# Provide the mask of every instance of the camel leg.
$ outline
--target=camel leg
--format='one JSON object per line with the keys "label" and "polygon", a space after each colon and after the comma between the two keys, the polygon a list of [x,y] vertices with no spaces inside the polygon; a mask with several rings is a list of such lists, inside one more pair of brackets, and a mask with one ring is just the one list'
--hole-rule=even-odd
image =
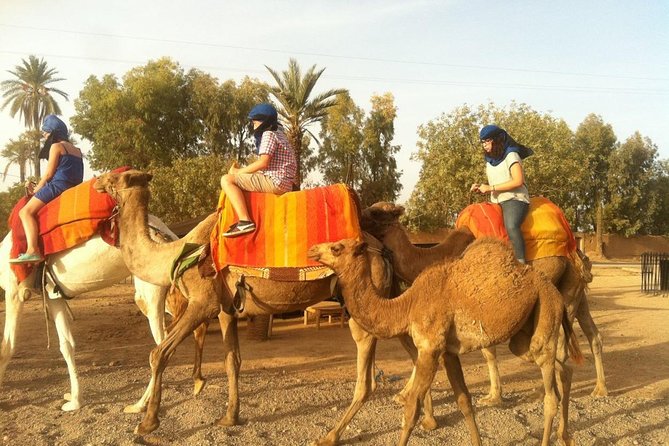
{"label": "camel leg", "polygon": [[48,310],[55,323],[59,339],[60,350],[67,365],[70,382],[70,392],[64,395],[64,399],[68,401],[60,408],[64,411],[72,411],[77,410],[81,407],[78,377],[74,356],[75,352],[75,343],[71,328],[71,319],[68,311],[66,302],[62,299],[47,299]]}
{"label": "camel leg", "polygon": [[406,445],[419,417],[421,402],[429,390],[432,383],[438,367],[439,351],[435,350],[419,350],[415,366],[415,373],[411,388],[406,399],[402,424],[403,430],[398,445],[402,446]]}
{"label": "camel leg", "polygon": [[[431,391],[428,391],[423,402],[423,419],[421,423],[421,427],[426,430],[433,430],[438,427],[438,423],[434,417],[433,406],[431,395]],[[398,337],[401,344],[409,354],[413,363],[415,364],[417,357],[417,350],[410,336],[406,335]],[[413,369],[411,377],[401,392],[394,397],[395,401],[403,404],[406,398],[407,393],[411,386],[415,372],[415,368]]]}
{"label": "camel leg", "polygon": [[206,296],[198,298],[191,298],[185,312],[175,325],[162,343],[152,350],[150,357],[153,387],[144,418],[135,430],[135,434],[146,435],[159,427],[158,415],[161,401],[162,381],[162,375],[167,364],[179,344],[200,324],[218,314],[218,306],[207,305],[211,299]]}
{"label": "camel leg", "polygon": [[466,385],[460,360],[458,356],[447,353],[444,356],[444,362],[449,381],[453,390],[457,404],[465,419],[471,438],[472,444],[478,446],[482,444],[479,432],[474,415],[474,411],[470,394]]}
{"label": "camel leg", "polygon": [[567,363],[568,353],[567,341],[562,331],[561,338],[556,361],[557,387],[561,396],[560,415],[557,436],[558,440],[563,444],[567,446],[572,446],[576,444],[570,436],[568,430],[568,416],[570,400],[570,395],[573,372],[572,367]]}
{"label": "camel leg", "polygon": [[18,289],[8,286],[5,292],[5,323],[3,337],[0,346],[0,385],[2,384],[5,372],[15,350],[15,346],[18,329],[18,323],[24,304],[18,297]]}
{"label": "camel leg", "polygon": [[223,340],[226,370],[228,378],[228,405],[226,415],[217,421],[217,424],[223,426],[231,426],[240,424],[239,415],[239,375],[241,364],[241,359],[239,343],[237,319],[221,311],[218,316]]}
{"label": "camel leg", "polygon": [[603,344],[601,336],[592,318],[586,296],[584,294],[576,313],[576,318],[588,340],[594,357],[597,377],[596,385],[590,396],[597,397],[608,396],[608,392],[606,384],[602,356],[602,348]]}
{"label": "camel leg", "polygon": [[209,323],[207,321],[198,326],[193,333],[196,345],[195,348],[195,354],[192,374],[194,385],[193,395],[198,396],[206,384],[206,378],[203,377],[201,370],[204,344]]}
{"label": "camel leg", "polygon": [[373,358],[377,339],[365,331],[356,323],[354,319],[349,319],[349,327],[357,348],[357,372],[355,389],[352,401],[344,415],[333,429],[324,437],[313,442],[312,445],[321,446],[332,446],[337,444],[341,434],[350,421],[367,399],[372,392],[373,370]]}
{"label": "camel leg", "polygon": [[481,351],[486,361],[488,367],[490,380],[490,386],[489,393],[485,396],[479,399],[478,403],[483,406],[499,406],[502,404],[501,391],[501,382],[496,355],[496,347],[494,346],[482,349]]}
{"label": "camel leg", "polygon": [[167,287],[162,287],[145,282],[134,276],[133,281],[135,289],[134,299],[136,304],[148,320],[152,336],[157,345],[165,338],[165,299],[167,291]]}

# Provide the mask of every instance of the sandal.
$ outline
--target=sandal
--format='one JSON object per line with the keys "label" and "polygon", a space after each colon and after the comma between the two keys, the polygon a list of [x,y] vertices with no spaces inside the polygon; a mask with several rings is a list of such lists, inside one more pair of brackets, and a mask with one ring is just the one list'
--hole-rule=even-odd
{"label": "sandal", "polygon": [[21,253],[17,258],[9,260],[9,263],[17,264],[26,263],[39,263],[45,260],[40,254],[34,253],[30,254],[26,253]]}
{"label": "sandal", "polygon": [[248,221],[240,221],[230,226],[230,227],[226,232],[221,235],[224,237],[235,237],[244,234],[256,231],[256,226],[254,222]]}

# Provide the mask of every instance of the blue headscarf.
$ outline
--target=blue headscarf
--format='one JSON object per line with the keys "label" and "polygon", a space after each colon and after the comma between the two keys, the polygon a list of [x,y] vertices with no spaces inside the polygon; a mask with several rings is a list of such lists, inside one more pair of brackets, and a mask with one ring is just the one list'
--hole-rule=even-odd
{"label": "blue headscarf", "polygon": [[259,127],[253,130],[255,142],[256,154],[260,151],[259,150],[263,133],[267,130],[278,130],[278,114],[276,109],[273,105],[266,103],[262,103],[253,107],[248,116],[248,119],[253,120],[262,121]]}
{"label": "blue headscarf", "polygon": [[42,127],[42,131],[49,133],[44,145],[40,152],[39,157],[41,159],[48,159],[49,152],[50,148],[54,141],[56,142],[65,141],[69,141],[68,130],[66,124],[56,116],[51,113],[44,118]]}
{"label": "blue headscarf", "polygon": [[486,161],[493,166],[496,166],[502,162],[510,152],[517,152],[522,160],[530,156],[534,153],[531,149],[523,145],[516,143],[505,130],[495,125],[485,125],[480,131],[479,137],[481,141],[498,137],[501,133],[503,136],[503,142],[504,152],[500,158],[493,158],[486,153],[484,157]]}

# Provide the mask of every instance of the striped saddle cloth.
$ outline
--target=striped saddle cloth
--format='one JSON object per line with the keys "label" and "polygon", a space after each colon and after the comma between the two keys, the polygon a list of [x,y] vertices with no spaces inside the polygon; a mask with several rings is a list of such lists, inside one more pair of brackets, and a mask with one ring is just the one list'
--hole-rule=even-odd
{"label": "striped saddle cloth", "polygon": [[[576,249],[576,242],[572,231],[561,209],[545,197],[532,197],[528,214],[521,227],[526,247],[526,259],[531,260],[553,256],[560,256],[569,257]],[[493,237],[508,241],[508,236],[504,226],[501,207],[497,204],[487,202],[469,205],[459,215],[456,222],[456,228],[467,227],[476,238],[485,237]]]}
{"label": "striped saddle cloth", "polygon": [[359,207],[356,195],[343,184],[286,193],[279,196],[270,193],[244,192],[248,209],[257,228],[255,232],[232,238],[221,236],[238,219],[226,195],[221,193],[217,209],[218,220],[212,232],[210,243],[213,262],[217,272],[229,266],[234,270],[249,275],[278,280],[313,280],[333,274],[330,269],[307,258],[307,251],[313,244],[336,241],[346,238],[359,238],[361,234],[359,223]]}

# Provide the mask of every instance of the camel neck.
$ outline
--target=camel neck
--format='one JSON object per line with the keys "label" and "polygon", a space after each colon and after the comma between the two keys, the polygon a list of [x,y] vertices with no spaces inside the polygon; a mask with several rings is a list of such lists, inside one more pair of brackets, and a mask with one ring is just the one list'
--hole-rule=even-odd
{"label": "camel neck", "polygon": [[384,298],[373,283],[371,277],[369,254],[360,256],[345,270],[338,272],[339,280],[342,288],[342,292],[348,311],[358,324],[370,333],[379,338],[389,338],[408,333],[409,315],[411,308],[411,298],[405,293],[399,297],[392,299]]}

